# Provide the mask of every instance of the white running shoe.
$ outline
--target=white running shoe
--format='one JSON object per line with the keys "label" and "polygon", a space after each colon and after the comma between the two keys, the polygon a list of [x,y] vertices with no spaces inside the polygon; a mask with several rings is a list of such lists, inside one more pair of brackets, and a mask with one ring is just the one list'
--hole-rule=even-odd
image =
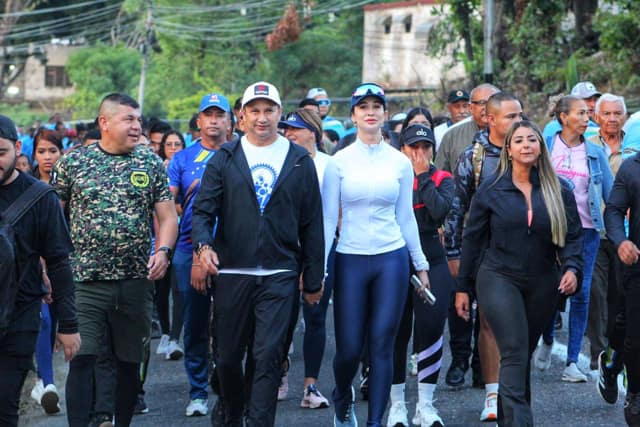
{"label": "white running shoe", "polygon": [[178,344],[175,340],[170,340],[167,346],[167,348],[165,354],[165,360],[179,360],[184,355],[184,351]]}
{"label": "white running shoe", "polygon": [[481,422],[493,421],[497,421],[498,397],[498,393],[489,393],[486,395],[483,412],[481,412],[480,419]]}
{"label": "white running shoe", "polygon": [[304,408],[316,409],[321,408],[328,408],[329,404],[328,400],[317,390],[316,385],[312,383],[305,387],[303,394],[303,398],[301,402],[301,407]]}
{"label": "white running shoe", "polygon": [[408,369],[410,373],[410,375],[415,376],[417,376],[418,372],[418,355],[414,352],[410,357],[410,359],[408,365]]}
{"label": "white running shoe", "polygon": [[166,354],[169,343],[170,340],[169,335],[163,334],[160,339],[158,346],[156,350],[156,354],[160,355],[161,354]]}
{"label": "white running shoe", "polygon": [[287,399],[288,395],[289,386],[288,381],[288,372],[286,372],[282,375],[281,379],[281,383],[278,389],[278,393],[277,398],[278,401],[282,401]]}
{"label": "white running shoe", "polygon": [[587,382],[588,380],[587,376],[582,372],[580,371],[575,362],[571,362],[568,366],[566,366],[563,372],[561,377],[562,381],[576,383],[583,382]]}
{"label": "white running shoe", "polygon": [[551,357],[553,346],[553,342],[550,346],[543,342],[539,345],[535,355],[534,360],[534,364],[536,368],[543,371],[549,368],[551,364]]}
{"label": "white running shoe", "polygon": [[208,410],[208,401],[205,399],[192,399],[186,409],[185,414],[187,417],[196,416],[203,416],[207,414]]}
{"label": "white running shoe", "polygon": [[42,406],[46,414],[50,415],[60,412],[59,397],[56,386],[54,384],[50,384],[45,387],[41,379],[39,379],[32,390],[30,395],[38,404]]}
{"label": "white running shoe", "polygon": [[387,427],[408,427],[408,412],[404,401],[399,401],[392,403],[392,404],[389,410],[389,413],[387,421]]}
{"label": "white running shoe", "polygon": [[[437,409],[433,406],[433,402],[427,402],[423,403],[418,403],[416,410],[416,417],[412,420],[414,424],[418,425],[422,427],[444,427],[444,423],[438,413]],[[415,423],[417,417],[419,422],[420,423]]]}

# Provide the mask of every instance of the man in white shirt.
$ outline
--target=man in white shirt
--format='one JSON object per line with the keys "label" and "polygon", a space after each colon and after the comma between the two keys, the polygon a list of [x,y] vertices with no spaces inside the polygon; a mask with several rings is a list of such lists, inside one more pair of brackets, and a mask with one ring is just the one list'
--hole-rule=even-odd
{"label": "man in white shirt", "polygon": [[[217,336],[217,370],[221,397],[225,403],[225,426],[242,426],[246,403],[248,403],[247,425],[272,426],[275,420],[276,400],[281,377],[280,362],[284,355],[284,342],[301,274],[303,297],[308,304],[316,304],[322,296],[324,268],[324,249],[322,207],[318,179],[312,159],[306,149],[290,142],[278,134],[277,127],[281,112],[281,102],[277,89],[268,82],[257,82],[246,88],[242,101],[242,110],[245,135],[238,141],[224,144],[207,165],[193,209],[192,237],[201,268],[215,276],[213,333]],[[246,348],[251,344],[254,367],[250,396],[245,396],[242,362]],[[210,237],[216,224],[215,240]]]}

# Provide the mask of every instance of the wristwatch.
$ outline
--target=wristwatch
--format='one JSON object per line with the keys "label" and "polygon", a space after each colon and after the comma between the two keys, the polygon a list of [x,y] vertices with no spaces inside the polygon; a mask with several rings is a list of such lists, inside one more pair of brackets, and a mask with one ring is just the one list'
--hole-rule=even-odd
{"label": "wristwatch", "polygon": [[166,246],[163,246],[158,248],[158,252],[163,251],[161,252],[165,252],[169,261],[171,261],[172,257],[172,250],[170,247]]}

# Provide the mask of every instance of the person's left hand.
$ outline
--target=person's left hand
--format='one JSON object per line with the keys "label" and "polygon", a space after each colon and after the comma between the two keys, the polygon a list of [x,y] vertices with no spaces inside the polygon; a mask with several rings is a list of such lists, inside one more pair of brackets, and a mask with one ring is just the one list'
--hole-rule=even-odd
{"label": "person's left hand", "polygon": [[69,361],[75,356],[79,349],[81,344],[81,338],[79,333],[67,334],[58,333],[55,348],[55,352],[59,351],[61,347],[64,349],[65,361]]}
{"label": "person's left hand", "polygon": [[169,261],[168,254],[164,251],[157,251],[154,255],[150,257],[147,267],[149,271],[147,278],[150,280],[158,280],[164,277],[169,266]]}
{"label": "person's left hand", "polygon": [[572,295],[576,292],[577,286],[577,278],[574,272],[570,270],[567,270],[562,277],[558,290],[565,295]]}

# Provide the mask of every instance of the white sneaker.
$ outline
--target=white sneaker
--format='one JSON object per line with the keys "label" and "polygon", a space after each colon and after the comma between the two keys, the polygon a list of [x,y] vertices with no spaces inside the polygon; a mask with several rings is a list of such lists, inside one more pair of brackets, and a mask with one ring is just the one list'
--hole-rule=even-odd
{"label": "white sneaker", "polygon": [[170,340],[168,335],[164,334],[163,334],[160,339],[158,346],[156,350],[156,354],[161,355],[159,354],[164,354],[167,352],[167,348]]}
{"label": "white sneaker", "polygon": [[483,412],[481,412],[480,419],[481,422],[493,421],[497,421],[498,397],[498,393],[489,393],[486,395]]}
{"label": "white sneaker", "polygon": [[38,404],[42,406],[46,414],[50,415],[60,412],[59,401],[59,397],[56,386],[54,384],[50,384],[44,387],[41,379],[39,378],[31,392],[31,396]]}
{"label": "white sneaker", "polygon": [[418,372],[418,355],[415,353],[410,356],[409,364],[408,362],[408,368],[411,376],[417,376]]}
{"label": "white sneaker", "polygon": [[389,413],[387,421],[387,427],[408,427],[408,412],[404,401],[399,401],[392,403],[392,404],[389,410]]}
{"label": "white sneaker", "polygon": [[[444,423],[438,413],[437,409],[433,406],[433,402],[427,402],[423,403],[418,403],[416,410],[416,417],[412,420],[414,424],[418,425],[422,427],[443,427]],[[417,417],[419,422],[415,423]]]}
{"label": "white sneaker", "polygon": [[549,368],[551,364],[551,357],[553,346],[553,342],[550,346],[545,343],[543,341],[538,347],[534,359],[534,364],[536,368],[543,371]]}
{"label": "white sneaker", "polygon": [[187,417],[196,416],[203,416],[207,414],[208,409],[207,404],[208,406],[208,401],[204,399],[192,399],[186,409],[185,414]]}
{"label": "white sneaker", "polygon": [[167,346],[165,354],[165,360],[179,360],[184,355],[184,351],[178,344],[175,340],[170,340]]}
{"label": "white sneaker", "polygon": [[562,381],[575,383],[582,382],[587,382],[588,380],[587,376],[583,373],[582,373],[574,362],[572,362],[567,366],[566,366],[563,372],[562,377]]}
{"label": "white sneaker", "polygon": [[288,396],[289,385],[288,382],[288,372],[286,372],[282,375],[281,379],[281,383],[278,389],[277,400],[280,401],[286,400]]}

